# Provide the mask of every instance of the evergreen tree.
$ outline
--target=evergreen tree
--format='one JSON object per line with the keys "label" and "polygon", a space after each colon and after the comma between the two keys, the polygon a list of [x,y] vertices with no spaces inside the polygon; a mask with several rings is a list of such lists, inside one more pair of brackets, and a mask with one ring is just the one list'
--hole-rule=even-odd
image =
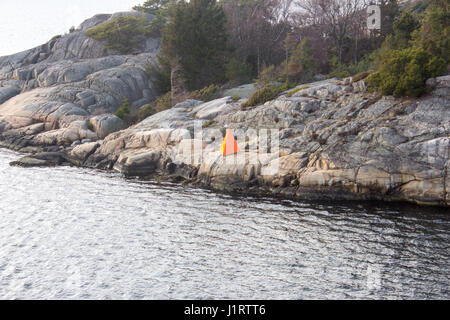
{"label": "evergreen tree", "polygon": [[382,21],[381,22],[381,29],[380,31],[381,35],[381,39],[385,39],[385,37],[393,32],[393,27],[395,22],[400,14],[400,8],[399,10],[398,0],[380,0],[381,17]]}
{"label": "evergreen tree", "polygon": [[153,34],[152,23],[151,21],[147,20],[145,14],[141,18],[133,16],[125,17],[127,16],[119,16],[105,23],[86,31],[87,36],[105,43],[105,48],[115,50],[123,54],[127,54],[141,50],[142,44],[145,39]]}
{"label": "evergreen tree", "polygon": [[394,34],[387,38],[380,51],[379,58],[380,63],[377,71],[371,74],[367,79],[370,88],[376,88],[383,94],[405,95],[415,97],[419,96],[427,91],[426,83],[427,79],[445,74],[449,61],[450,40],[449,6],[444,0],[433,0],[427,10],[424,18],[419,22],[407,10],[394,24]]}
{"label": "evergreen tree", "polygon": [[298,45],[292,53],[288,65],[288,70],[289,76],[291,80],[298,81],[305,81],[310,79],[315,71],[315,64],[314,53],[309,46],[306,37]]}
{"label": "evergreen tree", "polygon": [[166,15],[167,12],[170,6],[174,4],[177,1],[173,0],[146,0],[142,5],[138,5],[133,7],[134,10],[148,13],[156,15]]}
{"label": "evergreen tree", "polygon": [[420,29],[413,32],[413,45],[421,47],[433,56],[444,59],[446,63],[450,63],[450,5],[447,1],[437,0],[433,0],[428,8],[424,18],[422,21]]}
{"label": "evergreen tree", "polygon": [[406,11],[394,22],[393,29],[394,31],[391,44],[394,49],[400,49],[405,48],[409,46],[409,41],[411,40],[411,36],[414,31],[419,28],[420,24],[414,16],[410,12]]}
{"label": "evergreen tree", "polygon": [[172,61],[180,62],[182,68],[182,72],[186,85],[187,89],[191,91],[199,89],[211,84],[218,84],[225,81],[225,69],[227,58],[227,36],[225,28],[226,19],[222,8],[217,4],[216,0],[192,0],[188,3],[184,1],[178,2],[175,9],[170,22],[165,31],[163,37],[163,41],[164,51]]}
{"label": "evergreen tree", "polygon": [[250,65],[242,62],[237,58],[233,56],[230,60],[226,68],[226,75],[227,79],[230,83],[234,85],[238,85],[252,81],[251,73],[252,75],[252,69]]}
{"label": "evergreen tree", "polygon": [[125,120],[126,116],[130,114],[131,110],[130,111],[130,106],[129,101],[127,97],[123,97],[122,101],[122,105],[118,108],[115,114],[115,115],[123,120]]}

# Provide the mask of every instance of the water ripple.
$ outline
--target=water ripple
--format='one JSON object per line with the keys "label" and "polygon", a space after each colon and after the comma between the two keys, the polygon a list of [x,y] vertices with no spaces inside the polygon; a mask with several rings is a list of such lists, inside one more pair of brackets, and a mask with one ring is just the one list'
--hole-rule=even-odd
{"label": "water ripple", "polygon": [[449,298],[449,263],[450,217],[447,209],[421,208],[404,204],[305,202],[252,197],[246,198],[178,185],[122,178],[119,174],[70,167],[26,169],[7,166],[18,154],[0,149],[0,293],[0,299],[217,299],[445,299]]}

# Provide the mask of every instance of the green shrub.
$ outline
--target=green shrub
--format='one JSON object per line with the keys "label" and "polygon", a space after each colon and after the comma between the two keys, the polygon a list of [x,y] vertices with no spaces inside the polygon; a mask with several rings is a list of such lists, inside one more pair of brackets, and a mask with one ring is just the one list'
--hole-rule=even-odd
{"label": "green shrub", "polygon": [[145,105],[138,109],[137,113],[135,115],[136,121],[141,121],[157,113],[171,108],[172,106],[171,96],[171,92],[168,92],[151,103],[147,105]]}
{"label": "green shrub", "polygon": [[233,85],[238,85],[251,82],[252,76],[252,69],[250,65],[242,62],[235,58],[232,58],[229,62],[226,67],[225,74],[228,81]]}
{"label": "green shrub", "polygon": [[365,72],[361,72],[357,74],[352,77],[352,82],[357,82],[361,80],[363,80],[369,76],[370,74],[370,72],[368,71],[363,71]]}
{"label": "green shrub", "polygon": [[171,108],[172,107],[171,92],[169,92],[164,95],[158,98],[156,102],[156,112],[160,112]]}
{"label": "green shrub", "polygon": [[401,50],[394,50],[389,52],[383,57],[378,71],[370,75],[367,79],[370,89],[378,88],[383,95],[390,95],[418,97],[426,91],[426,87],[425,82],[428,78],[437,76],[443,73],[446,67],[446,63],[442,58],[434,57],[421,48],[413,47]]}
{"label": "green shrub", "polygon": [[88,130],[93,131],[94,133],[95,130],[93,124],[89,121],[87,125]]}
{"label": "green shrub", "polygon": [[336,70],[332,71],[329,75],[330,78],[341,78],[339,79],[350,77],[351,75],[351,74],[348,69],[344,68],[346,67],[344,66]]}
{"label": "green shrub", "polygon": [[329,63],[331,67],[331,71],[328,75],[329,78],[345,78],[361,73],[366,72],[371,69],[371,66],[374,58],[371,54],[367,55],[356,64],[350,64],[346,65],[338,62],[337,56],[330,57]]}
{"label": "green shrub", "polygon": [[150,104],[149,105],[141,106],[143,107],[139,108],[137,116],[138,117],[138,121],[141,121],[152,115],[156,113],[156,110],[154,106]]}
{"label": "green shrub", "polygon": [[133,16],[120,16],[115,18],[110,21],[93,28],[85,32],[87,36],[99,41],[105,42],[105,47],[108,49],[112,49],[124,54],[130,53],[140,48],[140,44],[148,37],[154,34],[155,23],[155,19],[151,20],[152,21],[147,20],[145,15],[142,16],[144,17],[140,18]]}
{"label": "green shrub", "polygon": [[410,12],[404,12],[394,25],[394,33],[386,38],[381,48],[374,54],[377,70],[366,79],[370,90],[378,89],[383,94],[391,94],[399,96],[407,96],[416,97],[426,92],[425,80],[444,74],[450,59],[448,53],[450,49],[450,40],[449,8],[448,1],[432,0],[423,18],[420,22]]}
{"label": "green shrub", "polygon": [[137,117],[137,121],[141,121],[157,113],[171,108],[172,107],[171,102],[171,94],[170,92],[160,97],[155,101],[150,104],[142,106],[137,112],[136,119]]}
{"label": "green shrub", "polygon": [[145,65],[145,72],[148,78],[150,79],[154,76],[155,72],[155,67],[149,63]]}
{"label": "green shrub", "polygon": [[308,86],[303,86],[298,88],[297,88],[288,92],[286,95],[287,97],[291,97],[296,93],[304,89],[306,89],[310,87]]}
{"label": "green shrub", "polygon": [[122,100],[122,104],[118,109],[115,114],[115,115],[123,120],[125,120],[126,116],[130,114],[131,111],[129,106],[129,102],[127,98],[125,96]]}
{"label": "green shrub", "polygon": [[306,82],[311,79],[314,74],[317,70],[316,63],[313,51],[309,45],[306,38],[301,41],[293,51],[291,56],[289,60],[288,66],[289,76],[290,80],[301,82]]}
{"label": "green shrub", "polygon": [[204,128],[208,128],[209,127],[215,123],[215,120],[213,119],[209,120],[204,122],[202,127]]}
{"label": "green shrub", "polygon": [[450,64],[450,14],[449,9],[450,5],[447,4],[447,8],[445,8],[443,3],[441,4],[437,1],[428,9],[424,18],[421,23],[421,28],[412,32],[413,44],[421,47],[433,56],[442,58]]}
{"label": "green shrub", "polygon": [[239,101],[241,98],[239,95],[235,94],[232,96],[232,100],[235,102]]}
{"label": "green shrub", "polygon": [[206,102],[213,100],[218,97],[218,94],[220,90],[219,86],[213,84],[209,86],[199,90],[191,92],[190,97],[192,99],[194,99]]}
{"label": "green shrub", "polygon": [[162,55],[158,55],[158,66],[154,66],[148,63],[145,67],[145,71],[149,79],[153,79],[153,82],[160,94],[164,94],[171,91],[171,67],[170,62],[167,57]]}
{"label": "green shrub", "polygon": [[286,83],[280,86],[271,86],[265,87],[255,92],[249,99],[249,100],[241,105],[244,108],[260,105],[264,104],[266,102],[274,99],[281,93],[292,88],[292,85],[289,85],[289,83]]}
{"label": "green shrub", "polygon": [[259,86],[264,87],[269,87],[272,83],[276,82],[279,76],[279,73],[277,69],[274,65],[270,65],[270,66],[263,70],[260,74],[256,80],[256,82]]}
{"label": "green shrub", "polygon": [[413,14],[409,11],[404,11],[399,18],[394,21],[393,28],[393,33],[387,41],[391,49],[395,49],[398,50],[403,49],[409,47],[409,42],[411,39],[413,32],[420,27],[420,23]]}

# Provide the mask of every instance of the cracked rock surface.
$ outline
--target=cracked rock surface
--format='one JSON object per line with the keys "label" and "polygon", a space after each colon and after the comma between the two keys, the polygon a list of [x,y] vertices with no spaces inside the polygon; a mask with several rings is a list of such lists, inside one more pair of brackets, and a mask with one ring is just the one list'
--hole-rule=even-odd
{"label": "cracked rock surface", "polygon": [[[98,15],[83,23],[76,31],[36,48],[0,59],[0,145],[32,154],[13,164],[27,166],[70,164],[118,171],[129,176],[151,177],[155,175],[178,181],[186,181],[216,188],[241,192],[270,193],[297,199],[318,199],[341,200],[355,199],[396,200],[449,207],[450,203],[449,153],[450,149],[450,75],[430,80],[434,87],[428,94],[418,99],[382,97],[367,92],[363,81],[353,83],[350,79],[339,80],[333,79],[299,85],[301,89],[289,97],[286,92],[263,105],[244,109],[229,96],[205,103],[194,100],[183,101],[171,109],[156,114],[125,130],[123,121],[112,115],[125,95],[133,107],[139,107],[156,97],[153,86],[145,71],[146,64],[155,64],[160,45],[159,39],[146,39],[142,52],[135,55],[118,55],[105,49],[102,44],[85,36],[84,31],[111,19],[112,15]],[[222,157],[220,150],[226,127],[230,127],[236,137],[240,150],[236,157]],[[251,90],[249,85],[236,88],[232,93]]]}
{"label": "cracked rock surface", "polygon": [[[116,52],[106,49],[102,43],[87,37],[84,33],[91,28],[102,24],[119,15],[142,15],[135,12],[125,12],[112,15],[108,14],[97,15],[85,21],[75,31],[60,37],[56,37],[44,45],[10,56],[0,57],[0,132],[3,146],[12,147],[25,144],[37,145],[42,144],[56,144],[67,145],[86,139],[94,140],[104,138],[107,134],[125,128],[113,114],[122,103],[122,99],[126,97],[134,109],[148,103],[155,98],[156,93],[152,83],[145,71],[147,65],[155,65],[160,46],[160,39],[148,38],[141,44],[142,50],[133,55],[120,55]],[[94,125],[94,131],[88,130],[88,123],[91,119]],[[148,19],[154,18],[149,14]]]}
{"label": "cracked rock surface", "polygon": [[[150,117],[130,128],[108,135],[83,162],[86,166],[114,169],[127,175],[144,176],[157,173],[222,189],[241,191],[264,191],[300,199],[357,199],[404,200],[422,204],[449,206],[450,202],[448,190],[450,179],[448,174],[450,141],[450,75],[435,79],[437,84],[433,92],[419,99],[380,98],[361,89],[363,83],[356,85],[347,81],[329,80],[313,83],[289,97],[285,93],[274,100],[250,109],[243,109],[228,96],[207,103],[191,100],[178,104],[173,108]],[[220,149],[226,126],[230,126],[240,146],[241,156],[229,161],[220,154]],[[265,128],[279,137],[277,150],[272,150],[260,139]]]}

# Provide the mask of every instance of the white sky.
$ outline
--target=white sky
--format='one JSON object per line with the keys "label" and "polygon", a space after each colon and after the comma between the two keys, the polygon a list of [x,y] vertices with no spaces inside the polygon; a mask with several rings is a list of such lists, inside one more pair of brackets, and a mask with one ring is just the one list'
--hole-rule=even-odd
{"label": "white sky", "polygon": [[144,2],[144,0],[0,0],[0,56],[7,55],[26,50],[44,43],[51,39],[53,36],[66,33],[72,25],[77,27],[85,20],[96,14],[103,13],[111,13],[130,10],[133,6]]}

